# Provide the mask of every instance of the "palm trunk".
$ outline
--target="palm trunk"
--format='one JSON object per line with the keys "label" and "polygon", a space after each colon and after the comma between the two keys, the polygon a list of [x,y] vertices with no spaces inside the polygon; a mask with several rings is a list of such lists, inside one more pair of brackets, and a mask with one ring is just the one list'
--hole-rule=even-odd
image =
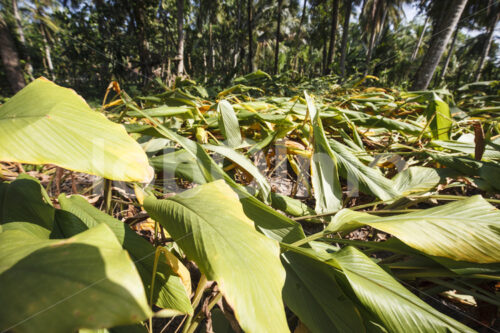
{"label": "palm trunk", "polygon": [[322,66],[320,74],[323,73],[325,73],[326,69],[327,53],[327,41],[326,36],[323,40],[323,51]]}
{"label": "palm trunk", "polygon": [[424,90],[428,87],[437,66],[452,34],[459,20],[467,1],[468,0],[457,0],[453,1],[450,1],[446,14],[440,24],[435,25],[436,30],[433,29],[433,36],[431,40],[429,48],[417,73],[412,88],[414,90]]}
{"label": "palm trunk", "polygon": [[279,56],[280,38],[281,18],[282,0],[278,0],[278,4],[277,23],[276,38],[275,49],[274,70],[274,75],[278,74],[278,66]]}
{"label": "palm trunk", "polygon": [[335,46],[336,36],[338,21],[338,14],[339,0],[333,0],[333,3],[331,17],[331,23],[330,40],[327,60],[325,68],[324,74],[328,74],[330,73],[332,64],[333,56],[335,52]]}
{"label": "palm trunk", "polygon": [[149,48],[145,31],[145,23],[143,11],[139,2],[135,2],[133,9],[133,18],[135,22],[136,31],[139,42],[138,47],[139,49],[140,65],[143,78],[143,83],[146,84],[151,74],[151,69],[149,57]]}
{"label": "palm trunk", "polygon": [[342,79],[345,75],[345,63],[347,51],[347,47],[349,27],[350,19],[352,8],[352,1],[348,0],[344,1],[344,9],[345,7],[344,18],[343,29],[341,47],[340,70]]}
{"label": "palm trunk", "polygon": [[410,61],[412,62],[415,60],[419,50],[423,41],[423,37],[424,37],[429,20],[429,16],[427,16],[423,26],[422,31],[419,37],[418,41],[414,50],[411,56]]}
{"label": "palm trunk", "polygon": [[208,59],[210,67],[210,71],[214,72],[213,71],[215,67],[215,53],[213,41],[212,36],[212,24],[211,22],[208,26],[208,43],[209,53],[208,55],[209,59]]}
{"label": "palm trunk", "polygon": [[47,34],[45,26],[41,23],[40,27],[44,48],[45,58],[49,75],[54,82],[56,78],[55,76],[54,69],[51,56],[51,49],[48,41]]}
{"label": "palm trunk", "polygon": [[492,41],[496,24],[498,21],[498,16],[497,14],[493,20],[492,19],[492,23],[488,28],[487,34],[487,39],[485,42],[480,59],[474,78],[475,83],[476,82],[480,80],[482,70],[485,64],[487,56],[488,56]]}
{"label": "palm trunk", "polygon": [[19,65],[19,58],[13,41],[9,30],[7,25],[2,16],[0,16],[0,55],[5,72],[11,88],[14,93],[15,93],[22,89],[25,85],[25,83],[22,72]]}
{"label": "palm trunk", "polygon": [[248,61],[248,69],[249,73],[254,71],[253,52],[253,31],[252,26],[253,22],[252,15],[252,0],[247,0],[247,12],[248,16],[247,17],[248,39],[249,46]]}
{"label": "palm trunk", "polygon": [[185,72],[184,61],[184,31],[183,27],[184,7],[184,0],[177,0],[177,16],[178,44],[178,53],[177,57],[178,61],[177,74],[178,76],[182,76]]}
{"label": "palm trunk", "polygon": [[33,74],[33,68],[31,64],[31,59],[27,51],[26,39],[25,38],[20,15],[18,9],[17,0],[12,0],[12,5],[14,18],[15,18],[17,34],[18,34],[19,40],[21,44],[23,49],[22,52],[26,61],[26,65],[25,67],[26,71],[30,78],[30,79],[34,79]]}
{"label": "palm trunk", "polygon": [[238,34],[236,49],[233,60],[233,69],[236,69],[238,65],[238,59],[242,56],[243,52],[241,30],[241,0],[237,0],[237,36]]}
{"label": "palm trunk", "polygon": [[372,56],[374,46],[375,42],[375,36],[376,38],[375,31],[375,24],[372,24],[371,30],[369,43],[368,47],[368,51],[366,61],[366,68],[364,74],[366,76],[370,70],[370,64]]}
{"label": "palm trunk", "polygon": [[438,80],[438,84],[443,81],[444,78],[453,52],[460,27],[459,23],[457,26],[453,35],[452,41],[449,48],[447,57],[446,58],[445,63],[442,70]]}
{"label": "palm trunk", "polygon": [[300,37],[302,28],[305,18],[306,10],[307,0],[304,0],[301,17],[296,36],[296,43]]}

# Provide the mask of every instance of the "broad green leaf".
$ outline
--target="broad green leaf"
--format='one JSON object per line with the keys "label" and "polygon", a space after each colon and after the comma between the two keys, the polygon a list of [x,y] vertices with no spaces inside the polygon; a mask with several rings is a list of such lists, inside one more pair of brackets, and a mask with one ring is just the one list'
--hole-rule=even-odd
{"label": "broad green leaf", "polygon": [[314,153],[311,162],[311,180],[316,202],[315,212],[324,213],[342,208],[342,194],[338,172],[337,160],[327,140],[319,114],[312,100],[305,91],[305,96],[310,117],[312,122],[313,132],[313,141]]}
{"label": "broad green leaf", "polygon": [[[189,114],[193,111],[193,107],[189,106],[181,106],[173,107],[164,105],[156,108],[141,110],[146,114],[152,117],[169,117],[181,115],[185,114]],[[128,111],[126,116],[142,118],[145,116],[137,111]]]}
{"label": "broad green leaf", "polygon": [[241,136],[239,123],[233,108],[231,104],[225,100],[223,100],[218,103],[217,107],[217,111],[219,115],[219,127],[224,136],[228,142],[228,145],[232,147],[238,147],[242,142],[242,138]]}
{"label": "broad green leaf", "polygon": [[488,184],[488,191],[500,191],[500,164],[492,162],[477,161],[469,157],[457,156],[448,156],[443,154],[427,153],[430,156],[436,161],[446,166],[459,172],[463,175],[472,176],[479,176]]}
{"label": "broad green leaf", "polygon": [[426,112],[426,116],[428,121],[430,121],[430,127],[432,134],[432,139],[444,140],[448,140],[451,128],[453,122],[451,117],[450,110],[448,104],[441,99],[436,93],[432,93]]}
{"label": "broad green leaf", "polygon": [[359,228],[364,225],[357,220],[364,217],[372,217],[368,213],[356,211],[349,209],[342,209],[333,217],[331,221],[325,229],[325,232],[348,232]]}
{"label": "broad green leaf", "polygon": [[473,332],[475,331],[434,309],[405,288],[386,272],[360,251],[349,246],[336,253],[332,254],[331,264],[342,269],[349,283],[360,302],[375,316],[380,320],[389,332]]}
{"label": "broad green leaf", "polygon": [[0,304],[9,304],[0,308],[0,330],[16,332],[38,332],[42,329],[48,332],[72,332],[84,327],[92,329],[132,324],[143,320],[151,315],[142,283],[136,268],[107,225],[102,224],[71,238],[59,240],[40,239],[21,230],[10,230],[0,233],[0,284],[2,288],[0,295]]}
{"label": "broad green leaf", "polygon": [[495,263],[500,262],[500,218],[500,211],[490,204],[480,196],[476,195],[472,197],[447,204],[411,213],[382,217],[374,216],[364,213],[357,213],[345,218],[340,223],[332,224],[327,230],[334,231],[356,228],[366,224],[395,236],[408,245],[428,255],[444,257],[459,261],[466,261],[476,263]]}
{"label": "broad green leaf", "polygon": [[4,195],[0,197],[0,224],[12,222],[28,222],[42,226],[48,230],[52,230],[55,211],[54,207],[47,201],[45,191],[38,181],[32,178],[26,176],[22,177],[21,176],[11,183],[3,183],[2,186]]}
{"label": "broad green leaf", "polygon": [[166,200],[158,200],[151,196],[145,199],[144,206],[151,217],[163,225],[189,258],[195,261],[201,271],[210,280],[215,280],[227,300],[234,310],[241,327],[248,332],[287,332],[288,330],[281,294],[285,279],[285,272],[279,260],[279,246],[277,242],[266,237],[255,230],[254,225],[245,215],[236,194],[221,180],[193,188]]}
{"label": "broad green leaf", "polygon": [[430,191],[439,185],[445,178],[443,174],[446,170],[442,170],[418,166],[413,166],[397,174],[392,178],[394,189],[402,195],[406,195]]}
{"label": "broad green leaf", "polygon": [[423,131],[423,127],[418,126],[414,124],[410,123],[404,121],[381,116],[382,115],[371,116],[364,112],[355,111],[343,109],[335,108],[337,112],[345,114],[354,124],[365,127],[370,128],[383,128],[389,130],[393,130],[398,131],[402,133],[414,135],[419,135]]}
{"label": "broad green leaf", "polygon": [[51,234],[51,231],[39,225],[27,222],[9,222],[11,223],[4,224],[2,227],[2,231],[13,230],[21,230],[35,237],[42,239],[49,239]]}
{"label": "broad green leaf", "polygon": [[337,283],[334,268],[320,261],[312,259],[299,253],[288,252],[282,255],[282,262],[286,270],[286,280],[283,292],[283,297],[286,304],[300,319],[308,328],[312,332],[364,332],[365,330],[358,310],[345,294]]}
{"label": "broad green leaf", "polygon": [[[339,168],[339,172],[342,177],[347,180],[348,187],[354,186],[355,190],[359,185],[359,189],[364,193],[373,195],[383,200],[388,200],[399,195],[393,183],[390,179],[384,177],[378,170],[369,167],[362,163],[355,155],[351,153],[347,147],[334,140],[329,140],[330,146],[337,159]],[[353,190],[353,188],[349,188],[349,190]]]}
{"label": "broad green leaf", "polygon": [[203,184],[206,182],[205,178],[198,165],[197,159],[184,149],[182,149],[177,151],[153,157],[149,160],[151,164],[157,172],[163,172],[164,178],[169,178],[173,176],[199,184]]}
{"label": "broad green leaf", "polygon": [[288,196],[273,192],[271,193],[272,203],[272,207],[293,216],[315,215],[317,213],[307,205],[301,201],[297,199],[292,198]]}
{"label": "broad green leaf", "polygon": [[217,153],[229,159],[238,165],[251,175],[259,186],[261,193],[261,197],[265,202],[269,202],[269,198],[271,190],[271,186],[267,180],[262,174],[258,168],[244,155],[240,153],[233,148],[221,145],[217,146],[208,144],[203,145],[203,147],[209,150]]}
{"label": "broad green leaf", "polygon": [[[464,142],[454,141],[449,141],[433,140],[431,143],[432,146],[436,146],[448,149],[465,153],[474,156],[475,150],[475,143]],[[485,149],[483,157],[485,159],[500,159],[500,151],[493,146],[487,142]]]}
{"label": "broad green leaf", "polygon": [[[59,223],[58,224],[65,237],[69,237],[81,232],[81,228],[85,229],[100,225],[102,223],[107,225],[113,232],[124,249],[128,251],[138,270],[149,298],[153,271],[155,252],[154,247],[147,241],[138,235],[126,224],[117,220],[94,207],[87,202],[83,197],[77,196],[66,197],[63,193],[58,199],[62,209],[74,215],[79,218],[81,222],[78,226],[74,223],[70,225]],[[158,264],[153,297],[153,302],[158,306],[162,308],[175,310],[179,313],[187,313],[192,314],[193,310],[191,306],[189,297],[180,277],[174,273],[164,260],[164,256],[160,256]]]}
{"label": "broad green leaf", "polygon": [[0,108],[0,161],[8,161],[35,164],[55,164],[67,169],[96,175],[115,180],[149,182],[153,176],[153,170],[149,165],[146,155],[137,142],[128,135],[123,127],[108,120],[101,114],[92,110],[83,99],[72,90],[61,87],[45,79],[40,78],[29,84]]}
{"label": "broad green leaf", "polygon": [[159,134],[177,143],[185,149],[196,161],[200,171],[207,183],[216,179],[224,179],[238,195],[246,215],[254,221],[260,231],[269,237],[280,241],[292,243],[305,237],[304,233],[300,224],[279,213],[248,193],[245,188],[235,182],[208,154],[201,145],[170,130],[162,125],[153,118],[146,115],[149,120],[158,127],[155,128]]}

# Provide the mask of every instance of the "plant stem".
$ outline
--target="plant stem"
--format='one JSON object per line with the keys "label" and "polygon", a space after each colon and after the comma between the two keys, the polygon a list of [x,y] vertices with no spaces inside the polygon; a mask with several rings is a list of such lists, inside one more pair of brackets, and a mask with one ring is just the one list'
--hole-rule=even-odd
{"label": "plant stem", "polygon": [[[196,315],[194,318],[194,320],[190,326],[187,330],[186,333],[193,333],[204,318],[204,312],[202,308]],[[222,297],[222,293],[219,292],[210,302],[207,307],[205,311],[208,312],[213,308]],[[186,326],[187,328],[187,323]]]}
{"label": "plant stem", "polygon": [[[461,200],[469,198],[470,197],[465,196],[451,195],[433,195],[415,196],[409,195],[408,198],[431,198],[441,200]],[[493,199],[483,198],[487,201],[493,203],[500,204],[500,200],[496,199]]]}
{"label": "plant stem", "polygon": [[[197,308],[200,302],[204,292],[206,288],[207,278],[204,274],[202,274],[198,283],[197,289],[196,289],[192,304],[193,311]],[[193,315],[188,315],[188,317],[185,325],[182,332],[186,333],[190,326],[193,319]]]}
{"label": "plant stem", "polygon": [[105,210],[107,214],[112,215],[111,205],[112,197],[112,180],[106,179],[104,179],[104,194]]}

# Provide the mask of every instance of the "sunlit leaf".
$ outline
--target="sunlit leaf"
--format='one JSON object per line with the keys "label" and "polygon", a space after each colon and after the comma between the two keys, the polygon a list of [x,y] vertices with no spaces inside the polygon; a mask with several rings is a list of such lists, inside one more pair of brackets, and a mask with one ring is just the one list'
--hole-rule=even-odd
{"label": "sunlit leaf", "polygon": [[115,180],[149,182],[153,176],[153,171],[148,162],[147,157],[137,142],[128,135],[123,127],[108,120],[101,114],[92,110],[83,99],[72,90],[61,87],[41,77],[28,85],[2,106],[0,108],[0,160],[36,164],[55,164],[64,168],[96,175]]}
{"label": "sunlit leaf", "polygon": [[217,281],[220,289],[235,312],[236,317],[244,330],[250,332],[270,331],[275,332],[287,332],[288,328],[281,296],[285,278],[285,273],[279,259],[279,244],[257,232],[251,220],[247,218],[235,193],[222,181],[215,181],[192,189],[165,200],[158,200],[153,197],[147,197],[143,205],[153,219],[161,223],[190,259],[194,260],[208,279]]}

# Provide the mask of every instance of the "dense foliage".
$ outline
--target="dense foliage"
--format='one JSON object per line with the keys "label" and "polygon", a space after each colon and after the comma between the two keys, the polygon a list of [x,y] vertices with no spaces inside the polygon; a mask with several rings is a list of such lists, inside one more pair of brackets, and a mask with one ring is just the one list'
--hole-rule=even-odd
{"label": "dense foliage", "polygon": [[[460,15],[460,19],[449,33],[439,23],[446,21],[443,14],[452,11],[445,6],[454,5],[456,1],[414,1],[392,0],[388,1],[292,0],[272,1],[268,0],[194,1],[188,0],[100,1],[39,0],[33,1],[1,0],[0,10],[20,59],[20,67],[27,82],[33,77],[45,76],[60,84],[71,86],[88,98],[98,99],[111,80],[120,81],[133,94],[151,86],[157,78],[171,86],[176,75],[184,75],[220,90],[236,77],[259,69],[276,74],[281,73],[293,77],[313,77],[329,74],[337,80],[371,74],[380,78],[380,85],[410,86],[432,46],[433,38],[446,35],[447,39],[440,42],[445,48],[430,85],[435,88],[446,86],[455,88],[479,79],[477,72],[481,71],[483,81],[497,79],[499,75],[498,46],[493,33],[500,10],[497,1],[469,0]],[[7,83],[5,68],[0,66],[0,96],[10,96],[12,92]],[[420,19],[409,22],[404,17],[403,6],[411,6],[420,12]],[[474,29],[480,33],[472,36],[469,29]],[[277,32],[278,19],[281,24]]]}
{"label": "dense foliage", "polygon": [[[401,0],[232,0],[228,1],[160,0],[130,1],[0,0],[0,332],[218,332],[495,332],[500,330],[500,122],[500,82],[495,28],[500,18],[500,1],[488,0],[405,1]],[[410,23],[402,16],[412,5],[422,19]]]}
{"label": "dense foliage", "polygon": [[[216,100],[208,99],[207,90],[193,81],[177,79],[174,89],[165,88],[157,94],[132,98],[113,81],[98,112],[91,110],[75,92],[38,78],[0,107],[0,157],[4,182],[0,183],[0,274],[1,292],[0,329],[15,332],[65,332],[107,328],[110,332],[147,331],[245,331],[249,332],[303,330],[314,332],[390,331],[461,332],[493,326],[498,312],[500,221],[498,190],[500,129],[495,116],[498,103],[498,81],[466,85],[453,94],[446,90],[411,92],[364,86],[371,78],[347,83],[342,87],[324,79],[294,83],[272,80],[265,72],[256,72],[237,79],[238,84],[218,93]],[[66,171],[59,167],[106,177],[89,181],[84,174]]]}

